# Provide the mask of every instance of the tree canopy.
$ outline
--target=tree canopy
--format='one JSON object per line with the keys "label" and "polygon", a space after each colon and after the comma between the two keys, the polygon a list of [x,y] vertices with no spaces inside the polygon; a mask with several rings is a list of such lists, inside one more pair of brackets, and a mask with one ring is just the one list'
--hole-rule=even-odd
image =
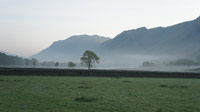
{"label": "tree canopy", "polygon": [[100,58],[92,51],[86,50],[80,60],[81,60],[81,64],[85,64],[88,68],[89,70],[92,66],[93,68],[93,66],[95,63],[99,63]]}

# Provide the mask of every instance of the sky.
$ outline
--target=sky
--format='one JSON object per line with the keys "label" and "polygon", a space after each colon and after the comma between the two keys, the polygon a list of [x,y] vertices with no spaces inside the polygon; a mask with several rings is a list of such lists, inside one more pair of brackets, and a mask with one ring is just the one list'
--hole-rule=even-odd
{"label": "sky", "polygon": [[144,27],[151,28],[161,26],[165,27],[186,21],[192,20],[200,16],[200,0],[0,0],[0,51],[9,53],[24,57],[28,57],[33,55],[37,53],[51,45],[55,41],[60,40],[64,40],[73,35],[79,35],[84,34],[104,36],[114,38],[118,34],[125,30],[135,29],[140,27]]}

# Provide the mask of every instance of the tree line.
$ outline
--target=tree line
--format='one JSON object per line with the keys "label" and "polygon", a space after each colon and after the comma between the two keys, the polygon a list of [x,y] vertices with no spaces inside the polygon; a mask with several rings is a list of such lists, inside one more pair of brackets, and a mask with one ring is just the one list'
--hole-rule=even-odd
{"label": "tree line", "polygon": [[77,66],[77,64],[71,61],[67,62],[69,63],[64,62],[62,63],[50,61],[40,62],[36,59],[35,58],[27,59],[29,58],[24,58],[16,56],[6,55],[8,54],[2,53],[0,51],[0,66],[19,66],[34,67],[68,67],[72,68],[76,66]]}
{"label": "tree line", "polygon": [[1,53],[0,51],[0,66],[14,66],[31,67],[35,67],[33,68],[38,67],[46,68],[49,67],[47,68],[57,67],[55,68],[62,67],[68,67],[73,68],[77,66],[86,66],[89,70],[92,67],[94,67],[95,63],[99,63],[100,58],[92,51],[86,50],[83,55],[80,59],[81,63],[75,63],[71,61],[67,62],[69,63],[63,62],[62,63],[58,62],[50,61],[40,62],[36,59],[35,58],[29,59],[16,56],[11,56],[4,53]]}

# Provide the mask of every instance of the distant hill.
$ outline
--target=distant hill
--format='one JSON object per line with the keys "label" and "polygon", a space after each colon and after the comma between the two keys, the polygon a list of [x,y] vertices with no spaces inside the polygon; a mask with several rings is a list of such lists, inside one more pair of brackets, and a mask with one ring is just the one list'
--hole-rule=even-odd
{"label": "distant hill", "polygon": [[173,59],[193,57],[200,55],[200,17],[194,20],[181,23],[172,26],[166,27],[160,27],[149,29],[145,27],[140,28],[126,31],[124,31],[112,39],[99,36],[95,35],[91,36],[87,35],[83,35],[73,36],[65,40],[55,42],[50,46],[39,53],[33,56],[33,57],[42,61],[66,61],[64,62],[71,61],[80,62],[80,58],[85,50],[93,50],[101,58],[99,62],[103,65],[107,65],[106,68],[109,66],[110,67],[118,66],[120,68],[129,67],[133,67],[133,65],[141,65],[145,61],[157,61],[155,60],[162,61],[169,61]]}
{"label": "distant hill", "polygon": [[200,17],[192,21],[189,21],[171,26],[167,27],[160,27],[149,29],[148,29],[144,27],[136,29],[125,31],[116,36],[115,38],[111,40],[101,44],[99,48],[97,48],[101,51],[109,53],[116,53],[135,54],[156,55],[174,55],[172,56],[178,55],[176,56],[181,55],[181,56],[186,55],[191,55],[196,53],[200,51]]}
{"label": "distant hill", "polygon": [[15,54],[3,51],[0,51],[0,53],[3,53],[10,56],[18,56]]}
{"label": "distant hill", "polygon": [[0,52],[0,66],[29,66],[33,64],[33,61],[38,61],[35,59],[26,59],[21,57],[10,55],[9,55],[5,53]]}
{"label": "distant hill", "polygon": [[43,50],[37,54],[31,57],[33,57],[38,59],[41,61],[66,61],[79,61],[80,57],[81,57],[85,50],[94,50],[102,43],[111,39],[109,38],[96,35],[91,35],[93,36],[87,35],[78,35],[76,36],[72,36],[65,40],[62,40],[54,42],[54,43],[47,48]]}

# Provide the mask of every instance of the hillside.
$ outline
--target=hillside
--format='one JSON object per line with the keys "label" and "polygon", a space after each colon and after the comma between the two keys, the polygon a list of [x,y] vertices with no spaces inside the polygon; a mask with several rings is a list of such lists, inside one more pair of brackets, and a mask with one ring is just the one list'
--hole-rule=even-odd
{"label": "hillside", "polygon": [[167,27],[160,27],[156,28],[148,29],[144,27],[136,29],[125,31],[116,36],[115,38],[109,41],[102,44],[99,48],[102,51],[108,51],[108,52],[112,51],[116,53],[122,52],[124,53],[131,54],[135,54],[156,55],[188,55],[193,54],[199,51],[200,49],[200,17],[192,21],[189,21],[171,26]]}
{"label": "hillside", "polygon": [[33,56],[41,61],[66,61],[64,62],[71,61],[80,62],[80,58],[85,50],[92,50],[96,52],[99,57],[100,55],[101,61],[101,65],[108,67],[114,67],[118,66],[120,68],[133,67],[141,65],[145,61],[149,60],[154,61],[169,61],[174,59],[185,58],[194,58],[200,55],[199,50],[200,52],[200,17],[192,21],[188,21],[171,26],[167,27],[160,27],[149,29],[145,27],[140,28],[126,31],[124,31],[112,39],[108,38],[102,37],[95,35],[92,36],[86,35],[73,36],[65,40],[55,42],[48,48],[43,50],[39,53]]}
{"label": "hillside", "polygon": [[38,61],[35,59],[26,59],[21,57],[10,55],[9,55],[5,53],[0,52],[0,66],[28,66],[33,65],[33,61],[37,61],[36,62]]}
{"label": "hillside", "polygon": [[90,35],[79,35],[77,36],[72,36],[66,39],[67,40],[62,40],[54,42],[54,43],[47,48],[43,50],[39,53],[31,57],[33,57],[38,59],[41,61],[53,61],[51,60],[58,61],[75,61],[79,60],[85,50],[93,50],[97,48],[100,44],[110,39],[110,38],[98,36],[99,35],[88,36]]}

